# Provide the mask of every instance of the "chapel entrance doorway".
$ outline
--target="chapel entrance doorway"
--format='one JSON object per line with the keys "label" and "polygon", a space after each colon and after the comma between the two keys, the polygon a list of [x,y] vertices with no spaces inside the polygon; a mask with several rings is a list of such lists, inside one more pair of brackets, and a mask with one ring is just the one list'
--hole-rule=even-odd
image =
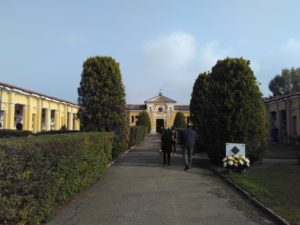
{"label": "chapel entrance doorway", "polygon": [[160,133],[163,128],[164,130],[164,119],[157,119],[156,122],[156,132]]}

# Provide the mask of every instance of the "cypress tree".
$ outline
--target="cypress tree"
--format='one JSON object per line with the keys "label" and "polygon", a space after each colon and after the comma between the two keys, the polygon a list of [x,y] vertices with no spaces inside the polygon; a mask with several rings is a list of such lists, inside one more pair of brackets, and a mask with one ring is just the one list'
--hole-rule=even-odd
{"label": "cypress tree", "polygon": [[150,118],[148,112],[144,111],[140,113],[138,119],[136,123],[136,125],[145,126],[148,128],[148,134],[151,130],[151,125]]}
{"label": "cypress tree", "polygon": [[192,119],[201,138],[205,139],[205,147],[211,159],[219,162],[225,155],[225,142],[246,143],[246,152],[253,162],[258,159],[267,148],[267,123],[264,106],[261,93],[258,86],[253,72],[250,67],[250,61],[239,58],[228,58],[218,61],[216,65],[212,68],[212,72],[208,75],[203,75],[199,77],[195,83],[191,103],[191,111]]}
{"label": "cypress tree", "polygon": [[81,77],[80,87],[78,89],[78,94],[79,96],[78,101],[81,108],[78,114],[81,122],[82,130],[85,131],[98,131],[115,132],[115,137],[113,155],[116,155],[120,152],[126,149],[127,145],[128,135],[127,114],[126,110],[125,93],[120,70],[119,65],[112,57],[103,57],[98,56],[94,57],[90,57],[84,62]]}
{"label": "cypress tree", "polygon": [[190,103],[190,112],[191,120],[199,138],[198,140],[199,147],[204,148],[205,144],[206,145],[205,141],[208,139],[206,138],[207,132],[207,122],[206,118],[209,116],[207,114],[209,113],[208,106],[209,102],[208,101],[208,85],[209,73],[205,72],[200,74],[199,75],[194,84],[192,95]]}
{"label": "cypress tree", "polygon": [[187,127],[187,123],[183,113],[181,112],[177,112],[175,116],[174,123],[174,125],[173,126],[177,128],[185,128]]}

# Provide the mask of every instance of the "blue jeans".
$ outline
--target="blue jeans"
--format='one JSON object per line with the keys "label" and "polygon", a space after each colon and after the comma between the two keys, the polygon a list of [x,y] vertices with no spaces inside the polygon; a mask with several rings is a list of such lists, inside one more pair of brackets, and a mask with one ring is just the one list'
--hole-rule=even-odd
{"label": "blue jeans", "polygon": [[184,153],[185,167],[187,168],[191,168],[192,163],[192,159],[193,149],[192,147],[185,146],[184,149]]}

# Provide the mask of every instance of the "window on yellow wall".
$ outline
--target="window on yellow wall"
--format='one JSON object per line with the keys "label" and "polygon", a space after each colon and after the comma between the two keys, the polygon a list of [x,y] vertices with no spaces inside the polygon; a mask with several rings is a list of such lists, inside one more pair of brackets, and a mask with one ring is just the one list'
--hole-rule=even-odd
{"label": "window on yellow wall", "polygon": [[131,122],[134,123],[134,116],[131,117]]}

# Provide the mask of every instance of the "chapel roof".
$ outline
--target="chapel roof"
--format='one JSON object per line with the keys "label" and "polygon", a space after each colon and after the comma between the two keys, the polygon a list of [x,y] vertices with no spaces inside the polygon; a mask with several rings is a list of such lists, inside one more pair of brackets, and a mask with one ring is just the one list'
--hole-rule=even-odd
{"label": "chapel roof", "polygon": [[176,105],[175,104],[174,109],[179,111],[182,110],[188,110],[186,111],[190,110],[190,106],[188,105]]}
{"label": "chapel roof", "polygon": [[159,95],[156,96],[145,101],[145,104],[149,103],[158,102],[163,102],[172,103],[176,103],[176,101],[167,97],[161,94],[163,93],[159,92]]}
{"label": "chapel roof", "polygon": [[146,110],[146,106],[145,105],[137,104],[127,104],[126,106],[127,110]]}
{"label": "chapel roof", "polygon": [[275,101],[282,100],[290,98],[296,98],[300,97],[300,92],[295,92],[293,93],[281,96],[277,96],[273,97],[263,98],[264,102],[266,103],[270,103]]}

